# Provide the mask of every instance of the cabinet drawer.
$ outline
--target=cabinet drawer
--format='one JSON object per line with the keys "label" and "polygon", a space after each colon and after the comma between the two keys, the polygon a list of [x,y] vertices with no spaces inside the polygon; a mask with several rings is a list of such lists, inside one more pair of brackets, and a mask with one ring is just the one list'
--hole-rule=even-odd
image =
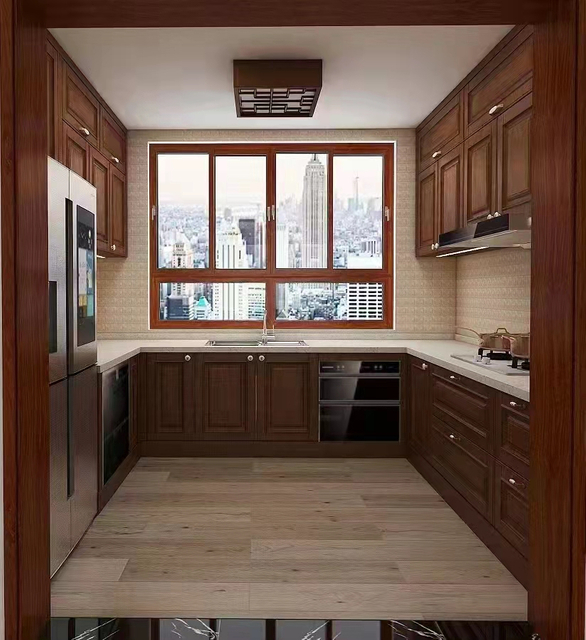
{"label": "cabinet drawer", "polygon": [[498,414],[495,455],[499,460],[524,477],[529,478],[530,443],[528,406],[520,401],[505,395],[501,393]]}
{"label": "cabinet drawer", "polygon": [[432,462],[438,470],[468,501],[475,508],[490,521],[492,517],[492,507],[494,464],[494,460],[491,456],[434,415],[431,419],[430,440],[430,449]]}
{"label": "cabinet drawer", "polygon": [[483,126],[497,117],[521,98],[531,92],[532,88],[533,60],[533,40],[530,29],[524,30],[470,81],[465,90],[465,118],[467,131],[466,135],[469,136]]}
{"label": "cabinet drawer", "polygon": [[432,411],[444,422],[457,430],[473,443],[489,452],[493,452],[493,441],[494,392],[490,389],[481,384],[435,366],[432,369],[431,385]]}
{"label": "cabinet drawer", "polygon": [[444,106],[428,125],[424,127],[419,134],[418,141],[418,149],[419,171],[422,171],[463,141],[463,93],[461,92]]}
{"label": "cabinet drawer", "polygon": [[83,82],[69,66],[65,63],[64,70],[63,118],[67,122],[91,144],[97,148],[99,139],[100,107],[97,99]]}
{"label": "cabinet drawer", "polygon": [[126,168],[126,136],[124,132],[113,118],[102,108],[101,125],[101,142],[100,147],[102,152],[116,167],[120,171],[125,172]]}
{"label": "cabinet drawer", "polygon": [[528,557],[529,515],[528,492],[528,481],[523,477],[497,461],[496,466],[494,524],[497,530],[514,546],[525,556]]}

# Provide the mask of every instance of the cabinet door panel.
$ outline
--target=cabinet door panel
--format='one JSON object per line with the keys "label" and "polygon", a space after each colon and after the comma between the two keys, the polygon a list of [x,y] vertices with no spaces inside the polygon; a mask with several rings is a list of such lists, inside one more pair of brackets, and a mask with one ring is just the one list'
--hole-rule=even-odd
{"label": "cabinet door panel", "polygon": [[99,103],[97,99],[74,71],[66,63],[64,67],[63,100],[63,119],[67,122],[79,133],[83,135],[91,145],[98,148],[100,113]]}
{"label": "cabinet door panel", "polygon": [[149,412],[149,423],[147,439],[152,440],[184,440],[193,438],[195,429],[194,420],[195,392],[193,360],[187,361],[185,354],[148,354],[147,365]]}
{"label": "cabinet door panel", "polygon": [[[465,115],[467,123],[467,135],[472,134],[487,123],[495,119],[498,115],[532,90],[533,58],[533,40],[532,36],[527,37],[528,31],[524,31],[503,50],[498,56],[479,72],[467,86]],[[494,107],[498,107],[492,114],[490,110]]]}
{"label": "cabinet door panel", "polygon": [[259,364],[258,407],[259,438],[265,440],[317,441],[317,410],[318,406],[317,391],[318,386],[317,373],[317,362],[315,358],[307,356],[288,356],[283,355],[265,355],[266,360]]}
{"label": "cabinet door panel", "polygon": [[62,61],[57,50],[47,41],[47,123],[48,147],[47,152],[49,156],[61,162],[62,123],[61,110],[62,84]]}
{"label": "cabinet door panel", "polygon": [[464,226],[463,205],[463,169],[462,165],[463,145],[459,145],[456,149],[438,161],[438,226],[437,235],[453,231]]}
{"label": "cabinet door panel", "polygon": [[430,410],[429,395],[429,364],[415,358],[410,358],[410,377],[409,381],[410,397],[410,442],[423,453],[427,446]]}
{"label": "cabinet door panel", "polygon": [[63,155],[64,153],[63,163],[72,171],[87,180],[89,176],[89,169],[90,163],[89,158],[90,154],[89,152],[90,148],[85,138],[80,135],[68,125],[64,123],[63,128]]}
{"label": "cabinet door panel", "polygon": [[[529,416],[509,406],[508,396],[501,394],[496,435],[496,457],[505,464],[524,477],[529,477],[530,440],[529,427]],[[512,401],[519,405],[521,401]]]}
{"label": "cabinet door panel", "polygon": [[498,118],[498,210],[502,213],[524,205],[529,208],[531,200],[531,177],[530,150],[532,103],[532,95],[530,94],[505,112]]}
{"label": "cabinet door panel", "polygon": [[101,129],[101,150],[116,167],[120,171],[125,172],[126,166],[126,136],[124,132],[111,116],[104,110],[102,110]]}
{"label": "cabinet door panel", "polygon": [[96,235],[98,243],[98,251],[109,251],[109,238],[111,233],[110,226],[110,217],[109,213],[110,205],[110,167],[109,163],[105,157],[94,149],[90,147],[90,165],[89,182],[95,186],[97,194],[96,203]]}
{"label": "cabinet door panel", "polygon": [[119,256],[127,256],[127,251],[126,239],[127,235],[126,190],[125,176],[112,165],[110,165],[110,228],[111,230],[109,250],[111,254]]}
{"label": "cabinet door panel", "polygon": [[484,217],[496,211],[497,143],[496,121],[488,125],[466,140],[464,147],[464,203],[467,222],[475,219]]}
{"label": "cabinet door panel", "polygon": [[437,163],[420,173],[418,180],[417,234],[417,255],[429,255],[434,253],[432,246],[436,241],[437,192]]}
{"label": "cabinet door panel", "polygon": [[491,522],[492,520],[494,460],[491,456],[444,423],[435,415],[431,418],[430,441],[430,450],[433,464],[446,478],[468,501],[474,507]]}
{"label": "cabinet door panel", "polygon": [[529,517],[528,490],[528,481],[497,461],[497,467],[495,493],[495,516],[494,523],[498,531],[526,557],[528,557]]}
{"label": "cabinet door panel", "polygon": [[423,170],[455,146],[463,141],[463,121],[462,102],[463,94],[459,93],[448,103],[420,133],[418,144],[419,154],[419,171]]}
{"label": "cabinet door panel", "polygon": [[201,429],[198,436],[206,440],[247,440],[254,439],[256,384],[256,363],[247,361],[247,356],[243,354],[217,354],[212,356],[203,356],[201,367],[201,384],[200,419]]}

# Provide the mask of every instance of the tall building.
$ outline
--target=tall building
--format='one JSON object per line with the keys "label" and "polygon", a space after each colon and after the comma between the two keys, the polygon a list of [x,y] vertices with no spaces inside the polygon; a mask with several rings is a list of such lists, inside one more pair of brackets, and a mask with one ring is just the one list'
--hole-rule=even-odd
{"label": "tall building", "polygon": [[[248,319],[248,298],[247,285],[243,283],[214,283],[213,288],[213,302],[214,318],[220,320],[241,320]],[[242,269],[247,268],[246,246],[239,228],[233,226],[230,230],[218,236],[216,246],[216,268],[221,269]]]}
{"label": "tall building", "polygon": [[216,244],[216,268],[221,269],[238,269],[247,268],[246,247],[241,231],[238,227],[233,227],[228,231],[223,233],[218,236]]}
{"label": "tall building", "polygon": [[[193,320],[195,317],[195,306],[192,283],[175,282],[171,284],[171,290],[165,301],[166,312],[165,315],[167,320]],[[184,236],[173,244],[172,263],[172,268],[187,269],[193,267],[193,252],[190,244]]]}
{"label": "tall building", "polygon": [[383,283],[357,282],[347,284],[347,316],[348,320],[379,320],[383,318]]}
{"label": "tall building", "polygon": [[327,268],[327,195],[325,165],[318,159],[317,154],[313,154],[306,167],[304,178],[302,201],[302,228],[303,232],[301,268]]}
{"label": "tall building", "polygon": [[357,175],[354,179],[354,210],[356,210],[357,211],[360,207],[359,186],[359,178]]}

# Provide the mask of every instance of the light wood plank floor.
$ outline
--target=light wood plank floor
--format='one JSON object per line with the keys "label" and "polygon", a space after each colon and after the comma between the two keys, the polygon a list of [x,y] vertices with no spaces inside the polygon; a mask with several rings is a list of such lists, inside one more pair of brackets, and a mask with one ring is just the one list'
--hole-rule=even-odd
{"label": "light wood plank floor", "polygon": [[405,459],[296,460],[292,459],[174,459],[142,458],[53,581],[52,606],[54,616],[211,617],[381,619],[472,619],[526,620],[526,591]]}

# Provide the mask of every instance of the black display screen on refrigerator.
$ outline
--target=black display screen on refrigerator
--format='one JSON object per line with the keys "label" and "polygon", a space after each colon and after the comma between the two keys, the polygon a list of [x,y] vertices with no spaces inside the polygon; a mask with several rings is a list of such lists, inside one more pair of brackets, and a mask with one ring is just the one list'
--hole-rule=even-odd
{"label": "black display screen on refrigerator", "polygon": [[95,341],[95,274],[94,245],[95,241],[94,224],[94,215],[82,207],[77,206],[77,289],[78,293],[77,306],[77,346],[81,346]]}

